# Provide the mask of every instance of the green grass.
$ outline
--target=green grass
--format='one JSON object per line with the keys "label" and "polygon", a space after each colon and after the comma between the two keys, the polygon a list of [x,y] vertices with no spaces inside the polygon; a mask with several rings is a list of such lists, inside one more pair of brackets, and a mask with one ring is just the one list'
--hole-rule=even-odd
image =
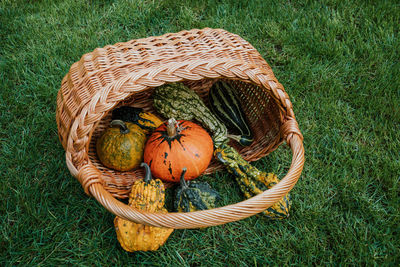
{"label": "green grass", "polygon": [[[288,265],[398,265],[400,261],[400,43],[399,35],[400,4],[396,1],[292,1],[231,1],[0,1],[0,173],[0,266],[43,265],[52,266],[73,264],[102,266],[113,265],[173,265],[196,266],[226,265],[243,266]],[[56,95],[63,77],[73,63],[86,53],[109,44],[186,29],[204,27],[223,28],[241,36],[253,44],[272,67],[277,78],[285,87],[292,100],[295,113],[304,137],[306,164],[300,180],[292,191],[293,205],[290,218],[283,221],[271,221],[259,216],[220,226],[194,230],[176,230],[162,248],[155,252],[128,253],[122,250],[116,239],[112,221],[114,216],[93,199],[86,196],[78,182],[69,174],[65,164],[64,151],[58,140],[55,119]],[[272,170],[283,176],[288,169],[292,157],[285,145],[254,165],[260,168]],[[224,196],[224,204],[238,202],[242,197],[232,177],[222,172],[207,178]]]}

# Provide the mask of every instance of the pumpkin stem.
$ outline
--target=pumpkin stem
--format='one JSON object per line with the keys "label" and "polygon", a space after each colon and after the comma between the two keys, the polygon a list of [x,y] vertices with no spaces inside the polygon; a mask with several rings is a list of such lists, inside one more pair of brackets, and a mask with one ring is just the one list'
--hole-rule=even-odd
{"label": "pumpkin stem", "polygon": [[150,167],[146,163],[142,162],[140,166],[145,168],[146,170],[145,176],[143,180],[144,180],[145,183],[149,183],[152,178]]}
{"label": "pumpkin stem", "polygon": [[170,118],[168,121],[167,125],[166,129],[167,127],[167,133],[170,138],[171,136],[171,138],[176,136],[177,132],[176,127],[178,123],[177,122],[174,118]]}
{"label": "pumpkin stem", "polygon": [[126,124],[121,120],[113,120],[113,122],[112,120],[110,124],[112,128],[113,127],[117,126],[120,127],[120,131],[122,134],[126,134],[130,132],[130,131]]}
{"label": "pumpkin stem", "polygon": [[187,188],[188,186],[186,182],[184,177],[187,170],[187,169],[185,166],[182,170],[182,171],[180,179],[180,183],[182,188]]}

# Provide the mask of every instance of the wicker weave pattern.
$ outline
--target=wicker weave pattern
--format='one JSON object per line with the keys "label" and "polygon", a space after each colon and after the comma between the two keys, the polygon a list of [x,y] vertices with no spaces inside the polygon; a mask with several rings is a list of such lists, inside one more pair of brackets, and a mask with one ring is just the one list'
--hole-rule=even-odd
{"label": "wicker weave pattern", "polygon": [[[87,193],[92,195],[105,207],[115,214],[130,220],[141,223],[176,228],[189,228],[219,224],[244,218],[264,210],[278,200],[294,186],[302,170],[304,159],[301,133],[298,128],[289,98],[282,86],[276,79],[268,65],[250,44],[238,36],[222,30],[206,28],[202,30],[194,30],[137,40],[97,49],[83,56],[80,61],[74,64],[63,80],[57,99],[57,121],[60,140],[66,151],[66,159],[69,170],[81,183]],[[274,124],[277,128],[277,134],[269,138],[264,138],[267,132],[259,131],[257,140],[253,145],[239,152],[248,160],[256,160],[274,150],[285,138],[291,147],[294,155],[291,168],[285,178],[273,188],[251,199],[232,205],[212,210],[189,213],[149,214],[137,211],[117,201],[114,197],[124,197],[127,193],[125,188],[113,187],[102,170],[97,167],[90,155],[90,142],[111,110],[128,99],[135,103],[142,103],[146,108],[150,108],[152,89],[165,83],[183,81],[200,94],[206,96],[212,81],[217,78],[227,78],[231,80],[237,80],[236,84],[250,108],[247,112],[249,117],[255,111],[266,109],[267,105],[259,104],[258,98],[265,98],[261,103],[271,99],[276,111],[258,114],[272,114],[278,122]],[[253,121],[253,130],[257,128],[257,117]],[[218,166],[209,167],[208,172],[215,170]]]}

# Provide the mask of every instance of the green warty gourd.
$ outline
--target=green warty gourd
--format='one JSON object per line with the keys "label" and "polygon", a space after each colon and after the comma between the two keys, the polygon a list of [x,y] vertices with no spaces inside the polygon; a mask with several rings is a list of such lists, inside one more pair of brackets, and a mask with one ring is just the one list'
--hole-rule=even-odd
{"label": "green warty gourd", "polygon": [[220,196],[218,192],[211,188],[211,186],[206,182],[202,182],[195,180],[185,181],[184,176],[186,172],[186,168],[184,168],[181,175],[180,180],[180,185],[176,191],[176,195],[174,203],[174,207],[176,211],[181,212],[189,212],[198,210],[202,210],[211,209],[216,207],[216,203],[220,200]]}

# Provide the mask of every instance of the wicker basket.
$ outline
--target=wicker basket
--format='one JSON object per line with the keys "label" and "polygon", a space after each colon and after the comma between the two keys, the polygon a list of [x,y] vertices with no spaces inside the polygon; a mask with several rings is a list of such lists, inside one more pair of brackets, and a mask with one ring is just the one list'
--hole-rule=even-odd
{"label": "wicker basket", "polygon": [[[60,140],[66,152],[66,162],[71,174],[77,178],[82,185],[86,193],[94,197],[107,209],[116,215],[138,223],[173,228],[192,228],[212,226],[242,219],[260,212],[271,206],[293,188],[301,173],[304,162],[304,151],[301,134],[296,121],[289,98],[283,87],[276,79],[270,67],[252,45],[236,35],[221,29],[205,28],[166,34],[162,36],[145,38],[95,49],[93,52],[83,55],[80,61],[73,64],[69,72],[64,78],[57,97],[57,109],[56,116]],[[245,113],[255,136],[255,140],[250,147],[236,147],[245,159],[249,161],[257,160],[274,150],[285,140],[293,151],[292,164],[286,176],[272,188],[250,199],[231,205],[210,210],[185,213],[172,213],[162,214],[139,211],[116,199],[126,198],[134,181],[144,176],[142,171],[126,172],[117,172],[106,168],[99,163],[94,150],[94,142],[108,124],[113,109],[121,105],[128,105],[140,107],[152,112],[152,95],[153,89],[166,83],[183,82],[198,93],[206,102],[209,89],[217,79],[225,79],[232,84],[237,91]],[[213,160],[205,173],[210,173],[223,167]]]}

